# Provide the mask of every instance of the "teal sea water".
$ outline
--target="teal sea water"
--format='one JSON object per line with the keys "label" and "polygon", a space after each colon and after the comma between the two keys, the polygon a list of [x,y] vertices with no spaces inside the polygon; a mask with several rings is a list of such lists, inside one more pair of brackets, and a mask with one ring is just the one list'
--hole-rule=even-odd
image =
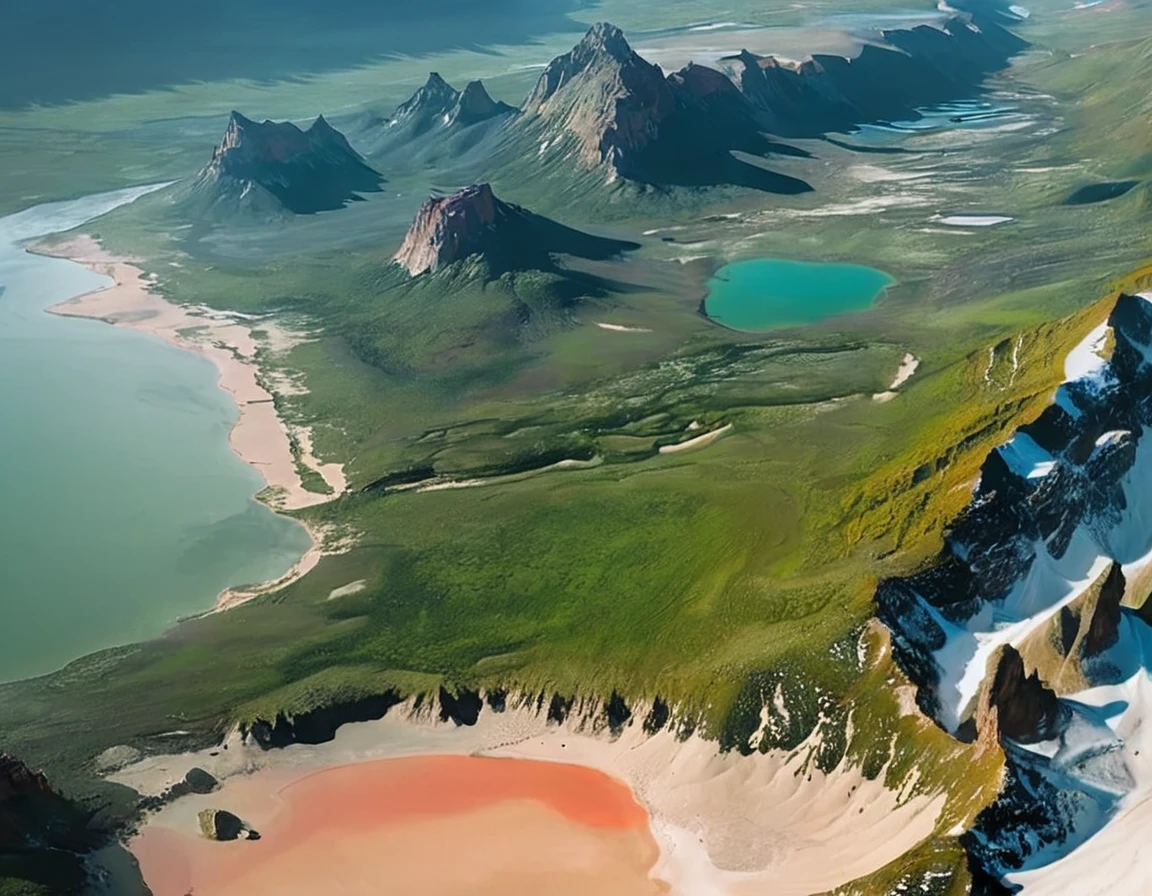
{"label": "teal sea water", "polygon": [[735,330],[762,331],[783,327],[810,324],[834,315],[867,309],[894,280],[886,273],[866,266],[828,263],[813,263],[776,259],[755,259],[724,265],[709,281],[705,309],[710,318]]}
{"label": "teal sea water", "polygon": [[283,574],[308,547],[308,536],[297,523],[276,515],[252,499],[264,480],[229,451],[226,437],[238,411],[217,385],[215,370],[208,361],[170,347],[147,336],[98,322],[47,315],[44,308],[111,282],[74,263],[27,254],[18,242],[72,228],[138,196],[142,190],[130,190],[68,202],[43,205],[0,219],[0,681],[48,672],[85,653],[154,636],[180,617],[210,608],[220,590],[230,585],[260,582]]}

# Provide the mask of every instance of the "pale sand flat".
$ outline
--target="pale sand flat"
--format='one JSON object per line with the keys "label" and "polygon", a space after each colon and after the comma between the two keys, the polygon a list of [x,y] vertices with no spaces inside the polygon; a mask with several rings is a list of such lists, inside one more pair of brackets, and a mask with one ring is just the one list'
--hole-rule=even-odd
{"label": "pale sand flat", "polygon": [[648,814],[661,853],[652,874],[686,896],[771,893],[775,896],[799,896],[828,890],[880,869],[932,835],[944,804],[944,795],[923,795],[886,789],[881,780],[866,780],[857,768],[840,767],[827,774],[805,766],[806,746],[793,753],[718,754],[716,743],[694,735],[683,742],[666,729],[649,738],[635,719],[617,738],[575,724],[551,725],[533,709],[483,710],[476,726],[460,728],[434,722],[410,703],[395,708],[379,721],[344,725],[330,744],[298,745],[266,752],[231,735],[227,750],[149,758],[110,777],[146,793],[158,793],[196,764],[227,780],[220,795],[182,798],[148,823],[191,825],[196,809],[209,805],[231,808],[222,798],[253,769],[266,769],[285,774],[384,757],[436,754],[472,754],[536,759],[584,765],[626,782]]}

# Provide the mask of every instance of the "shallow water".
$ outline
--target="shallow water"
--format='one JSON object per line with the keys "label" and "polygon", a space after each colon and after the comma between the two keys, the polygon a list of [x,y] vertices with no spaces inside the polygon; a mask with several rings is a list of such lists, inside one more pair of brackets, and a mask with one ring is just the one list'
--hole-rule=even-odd
{"label": "shallow water", "polygon": [[129,190],[67,202],[42,205],[0,220],[0,681],[47,672],[87,652],[156,635],[181,616],[208,609],[224,587],[269,579],[284,573],[309,545],[304,529],[252,500],[264,480],[229,451],[227,436],[237,412],[230,398],[216,387],[216,371],[208,361],[170,347],[147,336],[98,322],[47,315],[46,307],[111,282],[74,263],[32,255],[19,248],[19,241],[71,228],[135,198],[141,190]]}
{"label": "shallow water", "polygon": [[708,316],[719,323],[737,330],[758,331],[808,324],[836,315],[868,308],[893,280],[884,272],[860,265],[802,262],[779,259],[755,259],[726,265],[718,271],[708,283],[709,293],[704,305]]}
{"label": "shallow water", "polygon": [[[348,896],[375,896],[379,893],[487,896],[586,896],[659,896],[669,888],[650,875],[660,852],[648,826],[648,817],[626,785],[588,767],[531,760],[432,755],[379,760],[291,774],[266,771],[226,781],[221,792],[180,802],[156,817],[130,845],[155,896],[182,896],[188,892],[217,896],[335,892]],[[197,835],[196,811],[223,802],[261,835],[259,840],[216,844]]]}

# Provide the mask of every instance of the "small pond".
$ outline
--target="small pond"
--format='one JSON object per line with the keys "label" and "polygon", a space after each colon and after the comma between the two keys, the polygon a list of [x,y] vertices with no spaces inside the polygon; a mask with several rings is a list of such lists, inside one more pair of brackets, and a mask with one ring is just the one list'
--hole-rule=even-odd
{"label": "small pond", "polygon": [[756,259],[724,265],[709,281],[705,309],[708,317],[725,326],[738,330],[761,331],[813,323],[835,315],[867,309],[895,279],[882,271],[861,265],[833,263],[815,263],[778,259]]}

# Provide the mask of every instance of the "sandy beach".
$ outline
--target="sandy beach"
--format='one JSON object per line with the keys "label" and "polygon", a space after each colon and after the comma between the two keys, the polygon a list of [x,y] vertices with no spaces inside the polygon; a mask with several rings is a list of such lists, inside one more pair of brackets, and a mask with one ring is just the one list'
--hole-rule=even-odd
{"label": "sandy beach", "polygon": [[[325,502],[347,489],[342,464],[320,462],[311,452],[311,434],[304,428],[289,429],[276,412],[273,395],[260,383],[259,350],[285,351],[295,343],[294,337],[268,320],[260,320],[257,327],[268,335],[264,347],[253,337],[254,324],[242,317],[204,308],[189,308],[172,304],[152,291],[152,283],[131,262],[111,256],[90,236],[80,235],[63,242],[52,242],[34,247],[33,251],[73,261],[115,281],[112,286],[67,300],[48,309],[51,313],[99,320],[143,332],[176,347],[206,357],[218,370],[219,386],[233,398],[240,413],[228,437],[233,451],[245,462],[261,473],[272,493],[266,500],[274,509],[297,509]],[[304,488],[293,455],[290,436],[300,445],[300,461],[322,477],[334,495],[317,494]]]}
{"label": "sandy beach", "polygon": [[[642,857],[636,842],[609,838],[629,859],[615,873],[641,886],[668,884],[669,892],[695,896],[738,896],[771,892],[775,896],[803,896],[829,890],[882,867],[932,834],[944,799],[886,789],[880,781],[865,779],[858,769],[843,767],[826,774],[810,766],[806,746],[793,753],[718,754],[716,743],[694,735],[683,741],[666,729],[649,737],[635,719],[616,737],[593,723],[549,723],[531,707],[497,713],[485,708],[475,726],[459,727],[434,721],[426,704],[420,711],[411,703],[395,708],[380,721],[344,725],[331,743],[293,746],[265,752],[233,732],[226,749],[148,758],[111,777],[144,793],[157,794],[195,765],[206,769],[225,782],[216,794],[183,797],[151,816],[129,848],[139,856],[147,875],[157,838],[194,837],[196,811],[210,806],[236,812],[265,836],[259,849],[271,849],[278,828],[260,806],[274,805],[291,782],[335,769],[370,788],[372,762],[405,757],[454,756],[511,758],[593,770],[625,784],[649,818],[648,830],[659,851],[654,863]],[[521,807],[527,791],[498,782],[501,800],[444,815],[437,808],[437,787],[425,787],[416,802],[443,823],[466,825],[466,818]],[[556,830],[561,850],[590,837],[586,826],[581,832]],[[526,795],[537,803],[550,803],[549,788],[535,786]],[[417,837],[422,829],[412,814],[404,823],[405,837]],[[662,892],[644,888],[612,891],[598,887],[570,892]],[[617,798],[596,798],[597,811],[610,811]],[[391,843],[398,830],[370,838],[373,843]],[[239,850],[260,844],[242,843],[203,846]],[[357,800],[372,797],[353,795],[343,804],[350,813]],[[534,892],[568,892],[551,886]],[[412,892],[461,892],[450,888]],[[647,875],[637,879],[637,868],[649,868]]]}
{"label": "sandy beach", "polygon": [[[93,319],[142,332],[182,350],[193,352],[209,360],[217,370],[219,387],[233,398],[239,412],[228,438],[234,454],[261,474],[268,487],[259,497],[275,510],[292,510],[323,503],[343,493],[348,486],[341,463],[323,463],[313,455],[311,432],[305,427],[290,426],[280,418],[258,363],[260,352],[284,352],[299,340],[269,320],[252,321],[245,317],[202,307],[192,308],[174,305],[153,291],[151,281],[129,260],[113,257],[91,236],[79,235],[62,242],[47,241],[28,250],[51,256],[66,258],[114,281],[114,285],[67,300],[48,309],[53,314]],[[226,590],[217,597],[215,610],[227,609],[266,592],[282,587],[313,569],[327,550],[325,534],[309,528],[313,546],[285,575],[275,581],[251,588]],[[299,462],[323,478],[332,494],[320,494],[304,488],[293,452],[292,441],[298,446]],[[259,342],[252,333],[257,326],[266,336]],[[284,395],[300,387],[284,382]]]}

